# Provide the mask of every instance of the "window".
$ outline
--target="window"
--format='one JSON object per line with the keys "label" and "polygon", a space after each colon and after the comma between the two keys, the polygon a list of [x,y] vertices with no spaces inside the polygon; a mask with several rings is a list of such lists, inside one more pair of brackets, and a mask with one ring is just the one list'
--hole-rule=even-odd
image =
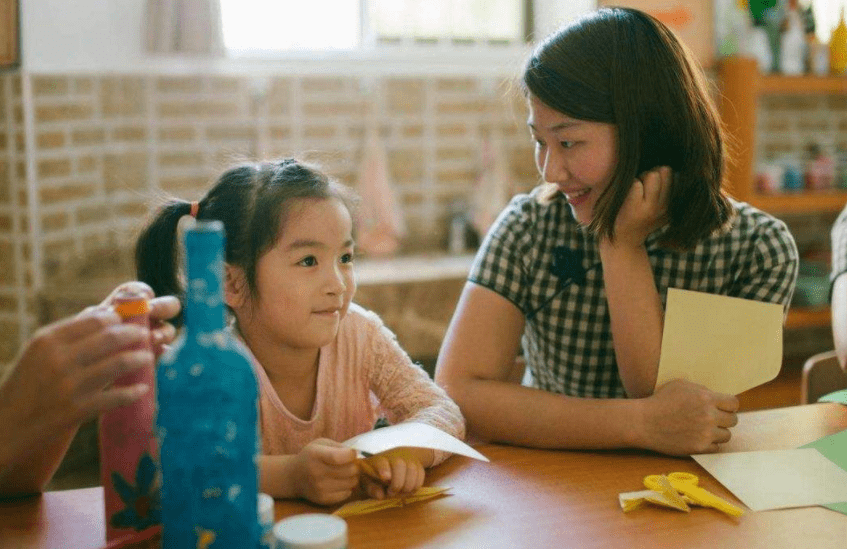
{"label": "window", "polygon": [[298,0],[220,0],[225,44],[228,50],[236,55],[262,52],[356,50],[395,45],[450,44],[522,44],[528,34],[532,0],[323,0],[319,2]]}

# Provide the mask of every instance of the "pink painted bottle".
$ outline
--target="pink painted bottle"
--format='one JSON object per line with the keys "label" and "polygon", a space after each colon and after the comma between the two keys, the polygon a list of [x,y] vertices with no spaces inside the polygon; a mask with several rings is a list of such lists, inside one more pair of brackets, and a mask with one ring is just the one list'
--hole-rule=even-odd
{"label": "pink painted bottle", "polygon": [[[100,467],[104,496],[106,539],[110,542],[161,524],[160,486],[158,462],[158,446],[153,430],[155,407],[155,375],[152,367],[136,370],[115,381],[114,386],[127,386],[143,383],[150,387],[146,394],[131,404],[113,409],[101,415],[99,422]],[[149,307],[145,296],[129,292],[121,292],[114,300],[114,309],[126,322],[149,327]]]}

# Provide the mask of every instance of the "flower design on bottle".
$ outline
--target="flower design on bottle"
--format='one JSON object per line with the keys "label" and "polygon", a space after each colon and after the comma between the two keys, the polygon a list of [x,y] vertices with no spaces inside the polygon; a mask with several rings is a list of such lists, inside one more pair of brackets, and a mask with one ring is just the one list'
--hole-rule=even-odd
{"label": "flower design on bottle", "polygon": [[149,454],[144,454],[138,464],[134,486],[115,471],[112,475],[112,484],[126,506],[110,518],[111,525],[117,528],[133,528],[140,531],[157,524],[161,522],[161,509],[158,473],[154,462]]}

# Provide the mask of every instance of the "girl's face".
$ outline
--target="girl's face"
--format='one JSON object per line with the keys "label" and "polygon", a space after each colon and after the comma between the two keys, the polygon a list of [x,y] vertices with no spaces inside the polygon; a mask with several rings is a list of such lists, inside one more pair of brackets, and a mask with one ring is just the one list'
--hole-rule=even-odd
{"label": "girl's face", "polygon": [[591,122],[571,118],[541,102],[538,98],[530,94],[528,99],[529,115],[527,123],[535,146],[535,158],[538,171],[546,182],[555,184],[567,199],[575,218],[580,224],[587,225],[592,220],[595,203],[611,180],[617,163],[617,132],[615,126],[607,123]]}
{"label": "girl's face", "polygon": [[257,297],[251,301],[245,284],[244,296],[234,309],[242,333],[252,346],[261,342],[296,349],[318,348],[327,344],[336,336],[341,319],[345,316],[356,287],[353,270],[354,247],[351,215],[340,200],[332,199],[301,199],[292,204],[286,222],[280,227],[276,244],[259,259],[256,272]]}

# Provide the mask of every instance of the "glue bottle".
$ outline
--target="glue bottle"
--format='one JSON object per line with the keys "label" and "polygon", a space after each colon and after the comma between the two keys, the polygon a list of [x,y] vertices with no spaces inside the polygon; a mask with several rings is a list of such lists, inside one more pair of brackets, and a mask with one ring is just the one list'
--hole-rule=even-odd
{"label": "glue bottle", "polygon": [[[128,373],[114,382],[115,387],[130,386],[143,383],[149,387],[148,391],[133,403],[113,409],[102,414],[99,419],[99,437],[101,482],[104,488],[104,504],[107,541],[112,541],[139,532],[160,523],[159,480],[156,462],[158,458],[157,443],[153,433],[155,402],[154,389],[155,383],[153,365]],[[149,309],[147,300],[143,294],[127,291],[118,294],[114,300],[114,309],[125,322],[149,327]],[[151,349],[149,341],[140,347]]]}

